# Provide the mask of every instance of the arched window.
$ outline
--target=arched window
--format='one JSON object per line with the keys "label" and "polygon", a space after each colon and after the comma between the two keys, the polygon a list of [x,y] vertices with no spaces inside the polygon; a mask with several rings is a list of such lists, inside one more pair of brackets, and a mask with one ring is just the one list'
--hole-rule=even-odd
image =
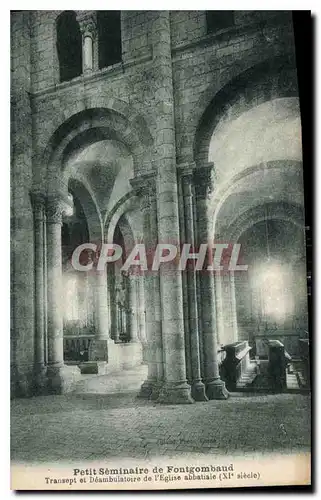
{"label": "arched window", "polygon": [[120,62],[122,57],[121,36],[121,24],[120,11],[97,11],[97,22],[98,38],[99,68],[101,69]]}
{"label": "arched window", "polygon": [[234,25],[234,11],[206,11],[207,33],[214,33],[221,30],[229,27]]}
{"label": "arched window", "polygon": [[59,62],[60,76],[60,82],[68,81],[82,74],[82,38],[78,22],[77,21],[75,12],[71,11],[65,11],[58,17],[56,26],[57,32],[57,50]]}

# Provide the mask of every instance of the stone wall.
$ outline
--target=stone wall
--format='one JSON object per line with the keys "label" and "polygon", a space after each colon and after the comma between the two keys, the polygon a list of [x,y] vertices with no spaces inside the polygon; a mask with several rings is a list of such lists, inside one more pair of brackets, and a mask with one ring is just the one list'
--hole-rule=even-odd
{"label": "stone wall", "polygon": [[[285,52],[289,53],[293,52],[293,45],[290,16],[285,14],[265,13],[237,13],[234,26],[217,34],[206,35],[206,17],[204,11],[173,11],[170,16],[171,22],[172,55],[176,126],[177,155],[179,163],[193,160],[194,136],[202,115],[218,91],[236,76],[255,65]],[[157,76],[152,57],[153,34],[152,30],[153,12],[145,11],[121,12],[123,62],[106,69],[94,72],[92,76],[84,78],[80,76],[71,82],[59,83],[59,72],[55,46],[55,20],[59,13],[54,11],[36,11],[31,14],[32,24],[32,78],[33,106],[35,129],[34,133],[35,147],[39,152],[43,150],[52,134],[70,114],[70,110],[75,113],[85,109],[92,100],[101,100],[107,106],[109,99],[115,98],[125,102],[145,120],[152,134],[155,135],[156,125],[154,94],[155,80]],[[272,16],[275,22],[268,22]]]}
{"label": "stone wall", "polygon": [[[166,142],[166,130],[162,130],[163,138],[156,137],[159,131],[161,86],[159,79],[163,77],[157,51],[157,33],[154,29],[155,11],[125,11],[121,13],[123,62],[100,71],[95,66],[92,74],[78,77],[70,82],[59,83],[59,67],[56,50],[56,34],[55,23],[60,11],[21,11],[12,13],[12,273],[12,362],[14,367],[19,369],[12,379],[14,384],[18,381],[15,392],[21,394],[30,392],[34,350],[34,243],[32,210],[29,193],[32,188],[47,185],[47,159],[54,144],[52,139],[55,132],[69,126],[74,117],[93,108],[112,110],[115,117],[125,117],[128,123],[128,135],[136,134],[141,140],[141,154],[135,164],[135,175],[143,174],[157,165],[159,145]],[[228,111],[228,102],[239,93],[233,82],[238,76],[259,64],[264,68],[264,63],[278,56],[294,54],[290,14],[267,12],[235,12],[234,25],[217,33],[207,34],[206,11],[171,11],[170,16],[172,73],[173,112],[175,119],[176,163],[189,165],[194,161],[198,138],[203,136],[208,127],[206,111],[220,91]],[[240,97],[239,110],[245,109],[244,99]],[[229,94],[222,91],[229,83]],[[214,105],[212,113],[218,112]]]}
{"label": "stone wall", "polygon": [[30,39],[30,13],[26,10],[12,15],[11,36],[12,49],[11,68],[11,107],[12,117],[11,140],[11,368],[11,381],[14,394],[28,394],[32,389],[32,384],[34,353],[34,251],[33,224],[33,213],[29,193],[32,186],[32,114],[30,98],[30,74],[31,62]]}

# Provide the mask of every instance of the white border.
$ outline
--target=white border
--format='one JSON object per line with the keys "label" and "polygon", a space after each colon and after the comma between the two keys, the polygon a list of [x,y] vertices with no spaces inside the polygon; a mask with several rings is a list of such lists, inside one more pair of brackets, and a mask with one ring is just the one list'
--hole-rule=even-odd
{"label": "white border", "polygon": [[[0,486],[1,498],[8,498],[15,493],[9,491],[10,468],[9,457],[9,408],[6,404],[9,400],[9,375],[10,371],[9,344],[10,320],[9,316],[10,284],[9,264],[10,230],[9,222],[10,208],[10,98],[10,12],[8,7],[1,15],[2,24],[0,32],[1,40],[1,62],[2,72],[0,97],[2,126],[1,136],[1,194],[0,198],[1,206],[2,271],[1,276],[1,330],[3,341],[1,345],[1,358],[0,362],[2,390],[1,421]],[[154,7],[154,10],[291,10],[310,10],[318,17],[321,2],[315,0],[308,2],[302,0],[292,1],[287,0],[235,1],[214,2],[212,1],[164,0],[156,5],[148,1],[133,2],[118,0],[116,9],[127,10],[149,10]],[[320,245],[319,241],[321,230],[321,177],[319,159],[320,132],[317,126],[318,119],[320,115],[320,101],[317,94],[316,99],[315,169],[316,177],[316,189],[315,193],[316,203],[314,216],[315,224],[313,238],[317,265]],[[29,2],[14,0],[10,6],[11,10],[76,10],[85,10],[89,7],[89,3],[81,0],[68,2],[57,0],[53,2],[33,1]],[[321,342],[317,339],[319,332],[319,318],[317,312],[321,310],[321,303],[316,284],[320,282],[319,266],[315,265],[313,280],[313,293],[315,297],[316,322],[314,328],[314,339],[317,343],[317,353],[315,357],[315,377],[317,381],[318,364],[321,360]],[[318,18],[315,25],[316,38],[315,42],[316,62],[315,88],[316,94],[320,81],[320,32],[318,28]],[[91,0],[90,9],[114,8],[115,4],[111,5],[95,0]],[[315,465],[315,477],[317,490],[319,485],[318,477],[321,477],[320,456]],[[320,398],[319,388],[315,387],[314,399],[316,406],[315,424],[316,424]],[[70,498],[70,494],[60,494],[60,498]],[[315,447],[314,452],[317,457],[319,449],[318,443]],[[130,498],[131,493],[121,495]],[[215,490],[215,495],[223,494]],[[194,497],[201,495],[193,492]],[[282,497],[279,493],[274,498]],[[82,498],[88,498],[86,493]]]}

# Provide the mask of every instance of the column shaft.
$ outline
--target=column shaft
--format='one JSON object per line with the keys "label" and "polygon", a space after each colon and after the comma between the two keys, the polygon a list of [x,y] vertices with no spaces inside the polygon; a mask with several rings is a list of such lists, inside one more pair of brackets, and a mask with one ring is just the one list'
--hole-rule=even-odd
{"label": "column shaft", "polygon": [[33,193],[32,198],[34,213],[35,257],[35,378],[36,390],[42,392],[46,384],[45,375],[45,314],[44,263],[44,247],[45,243],[44,238],[45,235],[44,230],[45,202],[44,195]]}
{"label": "column shaft", "polygon": [[102,271],[95,271],[95,306],[96,330],[95,335],[97,340],[107,340],[109,337],[108,307],[107,298],[107,277],[106,268]]}
{"label": "column shaft", "polygon": [[[192,380],[191,353],[190,337],[189,318],[188,288],[187,281],[187,274],[185,271],[182,275],[183,306],[184,327],[185,351],[186,373],[187,381],[191,386]],[[184,203],[182,183],[180,182],[178,185],[179,213],[180,225],[180,231],[181,241],[187,242],[185,236],[185,222]]]}
{"label": "column shaft", "polygon": [[131,342],[138,342],[138,334],[137,311],[138,313],[137,306],[137,288],[136,286],[137,282],[137,278],[135,275],[129,274],[129,309],[128,313],[129,319],[129,337]]}
{"label": "column shaft", "polygon": [[138,287],[139,309],[139,313],[138,317],[139,327],[139,336],[142,343],[145,344],[147,340],[146,337],[145,315],[145,304],[144,283],[144,277],[141,273],[138,277]]}
{"label": "column shaft", "polygon": [[82,11],[78,13],[77,17],[82,35],[83,45],[83,73],[93,72],[94,66],[94,60],[93,62],[94,49],[93,44],[97,34],[96,21],[96,13],[92,11]]}
{"label": "column shaft", "polygon": [[93,42],[91,34],[90,35],[89,33],[84,36],[83,41],[83,71],[84,73],[93,71]]}
{"label": "column shaft", "polygon": [[225,343],[224,336],[224,324],[223,301],[222,278],[221,272],[216,272],[214,275],[215,292],[216,304],[217,329],[218,333],[217,338],[220,345]]}
{"label": "column shaft", "polygon": [[235,280],[233,271],[225,274],[221,277],[222,285],[222,311],[224,326],[224,334],[222,338],[224,344],[229,344],[237,341],[238,337],[237,326],[236,303],[235,290]]}
{"label": "column shaft", "polygon": [[[210,399],[226,399],[228,396],[224,382],[220,380],[217,351],[218,349],[217,342],[216,319],[214,284],[214,275],[212,271],[203,270],[200,274],[199,280],[200,286],[200,301],[201,311],[204,364],[204,373],[207,397]],[[208,205],[208,198],[210,190],[212,186],[212,167],[201,169],[194,170],[194,178],[196,194],[197,224],[198,244],[207,243],[210,249],[213,243],[213,239],[211,233],[211,221],[209,220]],[[208,262],[205,264],[207,268]]]}
{"label": "column shaft", "polygon": [[109,361],[108,354],[109,354],[108,349],[109,344],[112,343],[110,336],[108,302],[107,275],[107,269],[105,266],[104,270],[100,271],[95,270],[94,274],[91,276],[91,280],[94,293],[94,303],[95,333],[95,339],[91,341],[89,351],[89,360],[91,361],[100,362],[99,367],[99,373],[103,373],[106,368],[105,364]]}
{"label": "column shaft", "polygon": [[131,182],[141,200],[141,208],[143,216],[143,229],[144,239],[149,269],[140,277],[141,281],[141,287],[144,287],[143,293],[140,291],[140,296],[144,295],[145,313],[145,322],[146,339],[147,343],[144,350],[144,359],[148,365],[148,376],[141,388],[140,397],[150,398],[154,400],[158,398],[160,389],[163,383],[164,375],[162,344],[161,313],[159,276],[157,272],[152,272],[150,267],[157,243],[157,212],[155,175],[152,174],[133,179]]}
{"label": "column shaft", "polygon": [[61,236],[62,214],[64,209],[64,205],[60,199],[47,200],[47,295],[48,305],[47,309],[48,357],[47,375],[48,379],[48,388],[49,392],[58,394],[72,390],[73,384],[80,376],[79,367],[65,366],[63,356],[63,309],[62,266],[61,243]]}
{"label": "column shaft", "polygon": [[[169,11],[160,11],[154,13],[153,31],[152,35],[155,79],[155,107],[157,115],[156,128],[156,153],[155,157],[157,169],[158,232],[158,242],[180,245],[179,230],[177,180],[174,109]],[[189,386],[186,379],[185,347],[183,313],[183,305],[181,272],[176,269],[176,263],[171,262],[166,265],[161,265],[160,272],[163,347],[165,375],[165,382],[160,395],[159,402],[168,403],[185,403],[192,402]]]}
{"label": "column shaft", "polygon": [[[159,275],[149,270],[145,274],[145,295],[146,317],[146,325],[148,344],[148,354],[149,362],[148,383],[150,387],[150,396],[152,400],[157,400],[163,382],[164,374],[162,344],[161,311]],[[157,211],[155,185],[150,188],[145,196],[144,225],[144,235],[148,254],[152,256],[157,244]]]}
{"label": "column shaft", "polygon": [[119,341],[118,323],[117,316],[118,312],[116,292],[115,285],[115,270],[114,263],[109,263],[111,264],[107,264],[108,280],[109,291],[110,299],[110,337],[115,343]]}
{"label": "column shaft", "polygon": [[63,331],[62,298],[62,268],[61,245],[61,235],[62,211],[58,203],[55,205],[49,205],[49,209],[47,219],[47,248],[48,302],[48,365],[55,367],[61,367],[63,364]]}
{"label": "column shaft", "polygon": [[[191,387],[193,399],[197,401],[206,401],[205,386],[201,380],[200,365],[200,350],[199,341],[198,318],[197,295],[195,260],[189,260],[186,267],[187,277],[188,308],[189,326],[189,335],[191,354],[192,387]],[[195,251],[194,221],[193,208],[192,181],[192,175],[183,175],[183,182],[184,207],[185,213],[185,242],[191,245],[191,252]]]}

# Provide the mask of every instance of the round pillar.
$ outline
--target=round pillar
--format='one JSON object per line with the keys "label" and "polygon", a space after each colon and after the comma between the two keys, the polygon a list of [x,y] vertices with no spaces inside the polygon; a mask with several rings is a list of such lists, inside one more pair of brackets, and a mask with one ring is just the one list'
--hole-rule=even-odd
{"label": "round pillar", "polygon": [[94,45],[94,40],[97,34],[96,21],[96,13],[92,11],[82,11],[78,13],[77,18],[82,35],[83,47],[82,59],[83,63],[83,72],[84,74],[93,72],[94,67],[94,50],[93,43]]}
{"label": "round pillar", "polygon": [[[205,387],[201,379],[200,364],[200,352],[199,339],[198,318],[197,295],[195,260],[190,259],[187,262],[186,270],[187,274],[188,311],[189,325],[189,335],[191,354],[191,392],[192,396],[195,401],[208,401],[205,392]],[[185,242],[191,245],[191,252],[195,251],[194,223],[193,206],[192,181],[192,174],[187,174],[182,176],[183,188],[183,192],[185,219]]]}
{"label": "round pillar", "polygon": [[48,388],[49,392],[58,394],[71,391],[73,384],[79,377],[80,373],[78,367],[68,366],[64,366],[63,351],[63,306],[62,269],[61,238],[62,214],[66,207],[66,203],[59,198],[52,198],[47,200],[47,297],[48,302],[47,313],[47,334],[48,364],[47,368]]}
{"label": "round pillar", "polygon": [[45,233],[44,229],[45,217],[45,196],[41,193],[32,193],[31,197],[33,206],[34,216],[35,257],[35,379],[36,391],[42,393],[46,387],[45,346],[45,280],[44,267],[45,263],[44,259]]}
{"label": "round pillar", "polygon": [[132,274],[129,274],[129,302],[128,306],[129,312],[129,338],[131,342],[139,342],[138,335],[138,329],[137,314],[138,310],[137,305],[137,286],[136,288],[137,281],[136,276]]}
{"label": "round pillar", "polygon": [[95,270],[95,282],[94,286],[95,292],[95,316],[96,320],[95,323],[96,327],[95,332],[95,336],[97,340],[108,340],[109,336],[109,323],[108,319],[109,317],[108,308],[107,285],[107,278],[106,267],[103,271],[99,271]]}
{"label": "round pillar", "polygon": [[62,278],[61,232],[62,220],[62,216],[64,207],[60,200],[51,200],[47,202],[47,276],[48,288],[47,292],[48,298],[48,363],[49,367],[62,367],[63,363],[63,337]]}
{"label": "round pillar", "polygon": [[[163,354],[162,345],[161,312],[159,274],[148,270],[141,277],[144,286],[145,308],[145,323],[147,344],[145,351],[145,360],[148,366],[148,375],[147,379],[143,384],[139,396],[142,397],[157,400],[164,381]],[[148,264],[151,268],[151,257],[153,257],[157,242],[157,215],[156,192],[155,176],[151,175],[133,179],[132,184],[141,200],[141,208],[143,215],[143,228]]]}
{"label": "round pillar", "polygon": [[[225,399],[229,396],[224,383],[220,378],[217,353],[218,349],[217,336],[214,279],[214,275],[213,271],[203,270],[200,274],[199,278],[200,300],[204,369],[204,374],[206,389],[206,394],[209,399]],[[213,242],[211,231],[212,225],[208,214],[209,196],[213,182],[213,164],[200,168],[194,169],[194,181],[196,197],[197,230],[198,240],[198,244],[208,243],[208,248],[212,248]],[[205,260],[205,266],[209,265],[207,252],[207,263]]]}
{"label": "round pillar", "polygon": [[[178,197],[176,158],[174,105],[169,11],[156,11],[154,15],[152,30],[153,52],[153,69],[155,73],[154,93],[157,116],[155,136],[156,136],[155,161],[157,172],[157,191],[158,239],[160,243],[180,245],[179,232]],[[159,402],[164,403],[193,403],[190,392],[190,388],[186,378],[185,345],[183,311],[182,283],[181,272],[176,269],[175,262],[160,266],[160,280],[162,323],[162,339],[164,362],[164,384],[160,393]]]}

